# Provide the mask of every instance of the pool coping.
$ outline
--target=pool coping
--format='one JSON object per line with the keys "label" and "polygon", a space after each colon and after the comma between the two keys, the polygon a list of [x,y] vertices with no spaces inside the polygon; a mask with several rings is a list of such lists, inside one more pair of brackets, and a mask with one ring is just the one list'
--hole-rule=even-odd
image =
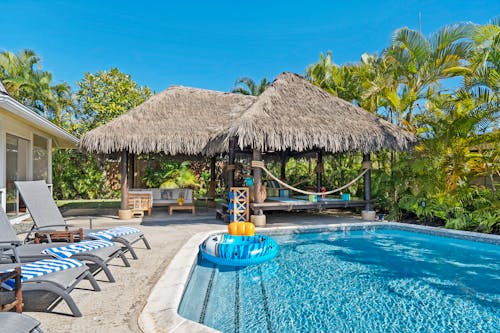
{"label": "pool coping", "polygon": [[[183,245],[174,257],[152,290],[145,306],[138,319],[139,326],[143,332],[167,332],[180,333],[185,332],[214,333],[219,331],[209,327],[185,318],[178,314],[178,309],[195,263],[198,257],[199,245],[205,239],[211,235],[228,231],[224,229],[201,232],[194,235]],[[393,222],[348,222],[350,223],[331,224],[311,226],[287,226],[264,228],[256,228],[259,233],[271,235],[278,235],[304,233],[360,230],[365,229],[380,229],[386,227],[393,229],[411,231],[440,236],[490,243],[500,245],[500,236],[480,233]]]}

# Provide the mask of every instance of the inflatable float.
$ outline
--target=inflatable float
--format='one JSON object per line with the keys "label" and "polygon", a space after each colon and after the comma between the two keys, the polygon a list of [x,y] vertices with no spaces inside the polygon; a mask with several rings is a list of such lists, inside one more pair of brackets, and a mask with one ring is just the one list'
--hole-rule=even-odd
{"label": "inflatable float", "polygon": [[[200,252],[202,257],[218,265],[233,266],[245,266],[262,263],[272,259],[278,254],[278,245],[271,237],[264,235],[245,235],[217,234],[209,237],[200,245]],[[245,224],[237,221],[240,231],[246,229],[239,226]],[[230,225],[229,231],[233,230]]]}
{"label": "inflatable float", "polygon": [[228,227],[229,234],[219,234],[208,237],[200,246],[200,252],[202,257],[210,261],[219,265],[232,266],[245,266],[259,264],[272,259],[278,254],[278,245],[271,237],[262,235],[255,235],[255,227],[253,223],[249,222],[231,222]]}

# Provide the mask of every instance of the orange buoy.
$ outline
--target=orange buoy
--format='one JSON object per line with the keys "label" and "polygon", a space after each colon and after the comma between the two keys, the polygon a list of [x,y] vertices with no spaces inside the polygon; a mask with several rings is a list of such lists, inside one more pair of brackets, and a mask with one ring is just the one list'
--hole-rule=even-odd
{"label": "orange buoy", "polygon": [[230,235],[237,236],[242,236],[244,235],[249,236],[253,236],[255,233],[255,227],[253,223],[249,222],[233,222],[228,225],[228,232]]}

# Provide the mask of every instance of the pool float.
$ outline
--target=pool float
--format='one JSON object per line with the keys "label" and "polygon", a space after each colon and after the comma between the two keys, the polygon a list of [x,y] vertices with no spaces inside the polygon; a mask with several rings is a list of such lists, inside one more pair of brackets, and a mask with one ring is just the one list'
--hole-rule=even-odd
{"label": "pool float", "polygon": [[278,245],[271,237],[263,235],[246,236],[242,235],[217,234],[207,238],[200,246],[200,252],[202,257],[218,265],[233,266],[245,266],[262,263],[272,259],[278,254]]}

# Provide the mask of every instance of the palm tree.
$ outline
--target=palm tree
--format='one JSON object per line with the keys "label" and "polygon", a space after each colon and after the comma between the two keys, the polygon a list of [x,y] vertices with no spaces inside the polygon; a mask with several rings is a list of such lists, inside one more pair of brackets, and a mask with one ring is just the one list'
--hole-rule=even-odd
{"label": "palm tree", "polygon": [[60,125],[62,124],[63,116],[65,110],[71,107],[73,103],[72,99],[70,86],[66,83],[52,85],[52,74],[42,70],[40,60],[34,51],[28,49],[24,49],[15,54],[8,51],[0,52],[0,78],[11,96]]}
{"label": "palm tree", "polygon": [[493,128],[498,128],[498,112],[500,112],[500,107],[499,103],[500,99],[500,17],[489,24],[474,26],[471,37],[474,47],[469,58],[469,66],[463,71],[464,81],[464,89],[458,92],[464,97],[469,96],[482,102],[479,107],[482,109],[491,109],[497,111],[495,121],[491,124]]}
{"label": "palm tree", "polygon": [[359,100],[360,88],[360,83],[354,71],[355,66],[349,65],[337,66],[332,60],[332,52],[328,50],[326,58],[323,53],[320,53],[320,58],[318,63],[308,66],[306,70],[306,78],[314,84],[320,87],[334,95],[351,102]]}
{"label": "palm tree", "polygon": [[6,51],[0,53],[0,78],[3,82],[5,87],[11,96],[19,100],[23,100],[26,96],[31,95],[35,86],[32,79],[33,68],[35,65],[39,65],[40,59],[32,50],[25,49],[20,51],[16,54]]}
{"label": "palm tree", "polygon": [[73,97],[71,92],[71,88],[68,83],[65,82],[60,84],[55,85],[50,88],[51,92],[50,94],[51,98],[48,102],[53,113],[52,118],[55,123],[61,126],[63,124],[65,116],[68,114],[68,110],[72,109],[74,105]]}
{"label": "palm tree", "polygon": [[252,79],[248,77],[241,77],[236,80],[233,88],[231,92],[236,93],[247,95],[257,96],[261,94],[271,83],[264,77],[261,81],[259,85]]}
{"label": "palm tree", "polygon": [[419,101],[423,101],[427,99],[440,89],[440,80],[458,76],[463,68],[463,62],[469,55],[471,51],[471,42],[465,38],[469,36],[473,26],[469,24],[461,24],[457,25],[446,26],[436,32],[429,37],[425,37],[421,32],[407,28],[398,29],[394,34],[391,46],[382,54],[394,64],[393,70],[400,84],[397,89],[399,100],[406,99],[405,108],[400,108],[401,116],[406,124],[412,124],[416,107]]}

